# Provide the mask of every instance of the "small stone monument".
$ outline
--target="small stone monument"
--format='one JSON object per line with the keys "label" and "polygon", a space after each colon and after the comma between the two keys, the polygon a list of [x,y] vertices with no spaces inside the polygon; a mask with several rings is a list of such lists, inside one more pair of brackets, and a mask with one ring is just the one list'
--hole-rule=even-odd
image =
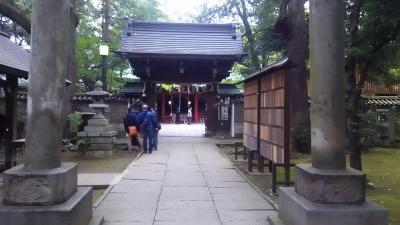
{"label": "small stone monument", "polygon": [[104,103],[104,97],[110,95],[110,94],[102,89],[103,85],[102,81],[96,81],[94,90],[86,93],[86,95],[91,96],[94,100],[93,104],[89,104],[89,107],[94,109],[96,114],[92,119],[88,120],[88,125],[84,127],[84,131],[78,133],[78,136],[87,138],[89,142],[89,146],[84,153],[85,157],[94,158],[103,158],[112,155],[115,139],[117,132],[112,130],[109,124],[109,120],[105,118],[104,113],[109,106]]}

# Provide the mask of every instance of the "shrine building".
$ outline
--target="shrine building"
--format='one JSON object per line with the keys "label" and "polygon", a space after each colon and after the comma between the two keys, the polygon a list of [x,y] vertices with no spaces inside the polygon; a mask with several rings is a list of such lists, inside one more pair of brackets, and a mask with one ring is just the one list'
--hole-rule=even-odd
{"label": "shrine building", "polygon": [[[233,85],[219,84],[222,80],[228,77],[235,62],[241,61],[245,54],[243,50],[241,36],[234,24],[210,24],[176,23],[145,22],[129,21],[127,28],[123,31],[120,45],[116,52],[121,58],[129,59],[133,74],[139,77],[141,81],[129,82],[120,91],[127,96],[135,99],[140,98],[149,105],[156,107],[160,118],[162,122],[173,122],[178,123],[185,122],[188,108],[192,108],[194,122],[204,122],[206,126],[206,133],[215,134],[218,130],[217,126],[224,123],[217,121],[227,117],[221,115],[221,103],[231,107],[232,103],[244,100],[242,92]],[[222,110],[232,116],[232,109]],[[228,120],[232,123],[232,118]]]}

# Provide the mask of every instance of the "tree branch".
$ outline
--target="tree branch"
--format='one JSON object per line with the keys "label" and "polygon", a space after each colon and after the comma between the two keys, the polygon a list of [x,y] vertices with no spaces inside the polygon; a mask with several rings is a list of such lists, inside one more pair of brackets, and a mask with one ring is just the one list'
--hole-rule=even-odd
{"label": "tree branch", "polygon": [[29,33],[31,32],[31,23],[30,18],[25,15],[12,0],[0,0],[0,13],[5,16],[9,18],[20,26]]}

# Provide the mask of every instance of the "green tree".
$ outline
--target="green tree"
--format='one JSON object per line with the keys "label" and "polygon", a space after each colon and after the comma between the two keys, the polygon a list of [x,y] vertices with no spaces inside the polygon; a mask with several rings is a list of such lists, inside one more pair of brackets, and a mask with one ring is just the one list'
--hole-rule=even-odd
{"label": "green tree", "polygon": [[[103,34],[102,23],[105,11],[104,12],[102,5],[95,5],[92,1],[84,0],[78,8],[80,23],[78,27],[77,42],[78,87],[79,91],[84,91],[92,88],[96,80],[100,78],[101,60],[98,49],[100,44],[105,41],[110,45],[111,53],[106,62],[108,68],[107,75],[108,87],[106,88],[110,90],[117,89],[123,85],[125,76],[130,74],[130,68],[128,63],[112,53],[118,47],[122,31],[125,29],[129,20],[140,20],[153,21],[162,20],[164,16],[159,9],[158,1],[154,0],[118,0],[108,1],[108,34]],[[104,35],[109,36],[104,39]]]}
{"label": "green tree", "polygon": [[360,132],[360,101],[362,89],[366,80],[380,80],[386,76],[392,75],[393,69],[398,68],[399,51],[400,11],[400,1],[396,0],[346,0],[347,5],[346,9],[347,15],[346,26],[347,36],[346,61],[347,91],[346,95],[347,103],[347,113],[348,149],[350,152],[350,166],[356,169],[362,170]]}

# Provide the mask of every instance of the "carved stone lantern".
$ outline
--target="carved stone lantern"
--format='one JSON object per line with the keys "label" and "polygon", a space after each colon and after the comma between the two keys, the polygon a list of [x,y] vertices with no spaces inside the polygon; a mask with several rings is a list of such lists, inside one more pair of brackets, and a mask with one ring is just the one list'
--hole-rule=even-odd
{"label": "carved stone lantern", "polygon": [[116,136],[118,132],[112,130],[109,124],[109,120],[104,116],[105,110],[110,107],[104,103],[104,98],[110,95],[109,93],[103,90],[103,84],[101,81],[97,81],[95,84],[94,90],[84,94],[93,98],[94,102],[88,105],[91,108],[93,108],[96,114],[92,119],[88,120],[88,125],[85,127],[83,132],[79,132],[77,136],[87,138],[89,142],[89,147],[84,151],[84,156],[90,158],[103,158],[112,155]]}

